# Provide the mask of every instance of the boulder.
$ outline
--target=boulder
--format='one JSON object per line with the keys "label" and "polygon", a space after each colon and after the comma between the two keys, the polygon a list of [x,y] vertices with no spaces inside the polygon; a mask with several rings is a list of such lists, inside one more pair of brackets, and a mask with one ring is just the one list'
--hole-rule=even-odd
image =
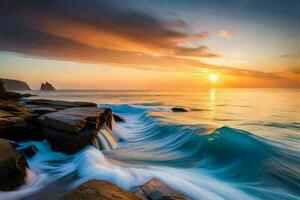
{"label": "boulder", "polygon": [[175,107],[171,109],[173,112],[187,112],[189,111],[183,108]]}
{"label": "boulder", "polygon": [[76,107],[97,107],[97,104],[90,102],[74,102],[64,101],[54,100],[36,99],[27,99],[22,101],[25,103],[25,106],[32,107],[49,107],[57,109],[62,109]]}
{"label": "boulder", "polygon": [[44,82],[46,83],[42,83],[41,86],[40,90],[45,91],[55,91],[56,90],[53,86],[53,85],[48,82]]}
{"label": "boulder", "polygon": [[111,109],[90,107],[78,107],[76,108],[70,108],[56,112],[43,115],[39,116],[39,120],[45,127],[43,131],[45,137],[50,143],[53,150],[59,151],[71,154],[76,152],[80,150],[86,146],[93,143],[93,140],[97,137],[99,129],[105,124],[111,129],[112,114]]}
{"label": "boulder", "polygon": [[126,121],[127,120],[123,117],[116,114],[113,114],[113,117],[116,122],[121,122],[125,123]]}
{"label": "boulder", "polygon": [[86,124],[86,122],[85,117],[81,116],[71,115],[69,115],[63,112],[53,112],[55,113],[51,113],[43,115],[39,117],[39,120],[44,126],[58,130],[73,133],[77,133],[83,130]]}
{"label": "boulder", "polygon": [[152,179],[147,183],[141,186],[140,185],[140,190],[137,191],[136,195],[145,200],[190,200],[190,198],[189,198],[184,195],[177,192],[173,190],[169,187],[163,182],[158,179]]}
{"label": "boulder", "polygon": [[0,99],[0,138],[4,138],[15,141],[37,139],[41,139],[42,134],[38,131],[40,127],[37,121],[38,116],[26,108],[16,103],[9,100]]}
{"label": "boulder", "polygon": [[108,182],[100,180],[92,180],[83,184],[79,187],[69,192],[62,197],[62,200],[83,200],[81,199],[90,200],[99,200],[97,199],[114,200],[118,199],[121,200],[140,200],[140,198],[136,196],[132,193],[126,191]]}
{"label": "boulder", "polygon": [[0,190],[5,191],[11,191],[25,183],[26,171],[27,163],[24,157],[21,153],[17,152],[13,146],[8,140],[0,138]]}
{"label": "boulder", "polygon": [[38,150],[34,145],[32,145],[30,146],[22,149],[18,149],[18,151],[24,155],[24,156],[28,158],[32,158],[36,153]]}

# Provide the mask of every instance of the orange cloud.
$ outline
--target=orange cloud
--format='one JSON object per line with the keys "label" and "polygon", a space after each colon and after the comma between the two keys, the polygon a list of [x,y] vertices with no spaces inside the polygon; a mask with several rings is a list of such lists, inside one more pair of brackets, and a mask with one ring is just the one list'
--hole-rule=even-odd
{"label": "orange cloud", "polygon": [[[124,9],[112,1],[95,1],[89,0],[90,5],[78,0],[74,0],[71,7],[67,0],[61,0],[57,2],[49,1],[46,5],[41,2],[28,0],[25,4],[22,0],[4,0],[0,2],[2,10],[1,17],[0,40],[0,50],[5,51],[18,53],[32,57],[80,62],[81,63],[98,63],[123,67],[128,67],[140,69],[167,71],[174,71],[198,73],[204,69],[215,70],[223,74],[246,77],[251,77],[282,80],[281,75],[251,70],[239,69],[231,67],[217,66],[206,64],[195,58],[207,58],[216,57],[219,55],[208,51],[208,47],[204,46],[200,46],[191,48],[179,46],[180,42],[195,40],[203,40],[209,37],[209,32],[203,32],[197,35],[179,31],[172,28],[186,26],[185,22],[178,19],[172,22],[129,9]],[[232,37],[233,33],[226,29],[219,30],[219,35],[226,38]]]}
{"label": "orange cloud", "polygon": [[231,38],[233,35],[233,33],[227,29],[221,29],[220,31],[219,29],[218,35],[224,38]]}

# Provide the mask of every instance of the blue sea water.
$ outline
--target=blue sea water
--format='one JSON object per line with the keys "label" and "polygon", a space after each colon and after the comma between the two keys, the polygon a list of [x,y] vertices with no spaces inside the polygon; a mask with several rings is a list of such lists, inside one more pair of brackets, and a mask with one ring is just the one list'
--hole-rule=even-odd
{"label": "blue sea water", "polygon": [[[126,118],[126,123],[114,123],[112,133],[119,141],[106,138],[110,148],[101,151],[91,146],[71,156],[51,151],[48,141],[20,143],[22,146],[35,145],[39,150],[37,155],[28,160],[30,167],[28,184],[16,191],[4,193],[0,193],[0,199],[54,199],[71,189],[90,179],[101,179],[110,181],[127,190],[134,191],[137,187],[155,177],[161,179],[168,185],[176,190],[185,194],[193,199],[226,199],[230,200],[263,199],[282,199],[293,200],[300,199],[300,89],[201,89],[192,91],[58,91],[50,92],[30,91],[38,96],[32,98],[42,98],[73,101],[88,101],[97,102],[99,106],[112,108],[114,112]],[[190,111],[181,113],[170,111],[174,107],[182,107]]]}

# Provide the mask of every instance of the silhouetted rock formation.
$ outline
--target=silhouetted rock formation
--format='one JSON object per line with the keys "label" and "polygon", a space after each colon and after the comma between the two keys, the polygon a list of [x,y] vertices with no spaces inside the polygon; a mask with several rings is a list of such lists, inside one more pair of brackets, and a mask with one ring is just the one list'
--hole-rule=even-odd
{"label": "silhouetted rock formation", "polygon": [[50,83],[46,82],[44,83],[42,83],[41,86],[40,90],[45,91],[52,91],[56,90]]}
{"label": "silhouetted rock formation", "polygon": [[2,83],[3,81],[4,87],[7,91],[16,90],[31,90],[31,89],[26,82],[21,81],[17,80],[7,79],[1,79]]}
{"label": "silhouetted rock formation", "polygon": [[8,95],[3,85],[3,83],[0,79],[0,98],[4,99],[8,98]]}
{"label": "silhouetted rock formation", "polygon": [[175,107],[171,109],[173,112],[187,112],[189,111],[183,108]]}
{"label": "silhouetted rock formation", "polygon": [[106,181],[98,180],[92,180],[83,184],[79,187],[78,188],[71,191],[65,195],[62,199],[63,200],[84,200],[82,199],[91,200],[99,200],[97,199],[114,200],[118,199],[121,200],[140,200],[140,198],[136,196],[132,193],[126,191]]}

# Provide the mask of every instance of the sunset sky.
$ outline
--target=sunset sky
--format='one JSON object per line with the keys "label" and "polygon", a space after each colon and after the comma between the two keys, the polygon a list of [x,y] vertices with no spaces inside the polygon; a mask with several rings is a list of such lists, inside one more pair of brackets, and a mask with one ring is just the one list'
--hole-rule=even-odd
{"label": "sunset sky", "polygon": [[[217,87],[300,87],[300,0],[294,0],[126,0],[25,0],[0,0],[0,77],[26,81],[32,88],[38,89],[42,81],[48,81],[54,84],[58,89],[177,89],[209,87],[213,85]],[[218,77],[214,84],[210,78],[212,74]]]}

